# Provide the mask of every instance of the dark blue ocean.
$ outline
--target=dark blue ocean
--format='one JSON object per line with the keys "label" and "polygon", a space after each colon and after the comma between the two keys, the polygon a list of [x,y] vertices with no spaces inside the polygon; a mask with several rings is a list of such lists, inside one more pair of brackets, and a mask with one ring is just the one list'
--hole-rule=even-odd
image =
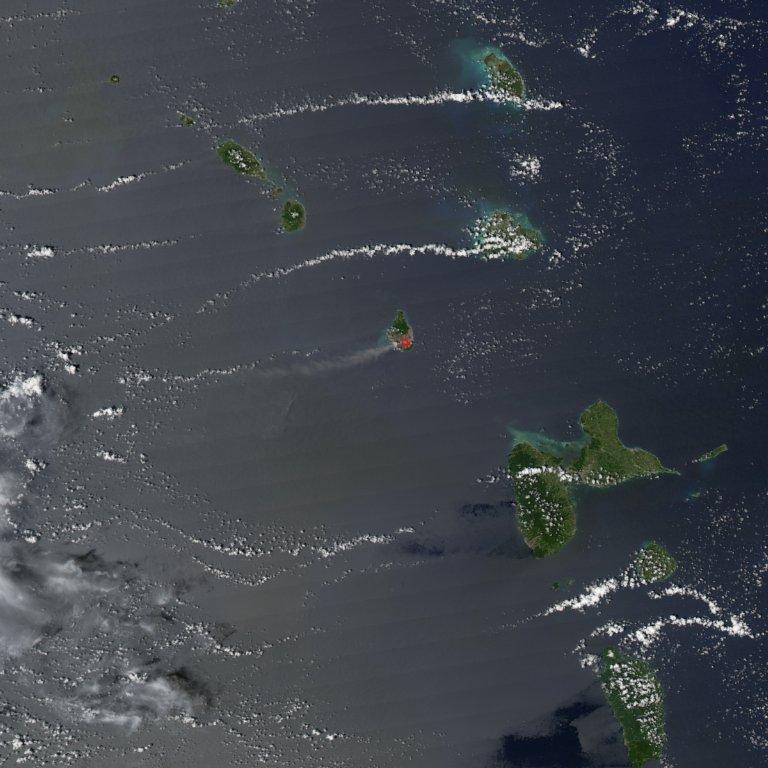
{"label": "dark blue ocean", "polygon": [[[95,766],[209,765],[566,768],[628,765],[622,735],[585,660],[611,642],[648,659],[665,691],[667,741],[662,766],[763,766],[766,754],[765,597],[768,504],[765,401],[768,316],[765,63],[768,13],[747,1],[675,4],[482,0],[243,0],[226,9],[214,1],[84,2],[11,3],[0,24],[5,44],[0,153],[3,381],[40,371],[50,402],[22,436],[3,431],[2,456],[21,494],[9,506],[7,582],[29,590],[35,638],[4,654],[0,693],[9,703],[0,749],[14,754],[14,733],[37,745],[37,759]],[[513,489],[503,471],[514,428],[565,440],[579,437],[578,414],[599,398],[616,408],[623,442],[650,450],[680,474],[577,495],[578,532],[560,554],[534,559],[515,530]],[[482,86],[467,58],[488,45],[502,51],[525,78],[529,108],[487,103],[336,104],[358,94],[375,99],[454,93]],[[622,588],[595,607],[541,617],[546,608],[620,574],[647,540],[662,541],[679,562],[673,581],[688,597]],[[471,244],[470,226],[495,207],[524,214],[544,237],[542,250],[523,261],[451,257]],[[307,207],[307,226],[298,234],[279,231],[279,203],[260,182],[231,172],[214,151],[227,138],[257,152],[272,178]],[[40,558],[52,558],[81,574],[109,574],[111,588],[77,586],[60,602]],[[413,350],[397,354],[381,347],[397,308],[405,310],[416,334]],[[650,644],[639,643],[633,632],[661,619],[663,626]],[[702,465],[692,460],[723,442],[729,451]],[[677,627],[671,617],[702,618],[700,625]],[[749,633],[728,632],[732,616],[746,623]],[[107,406],[124,408],[116,419],[94,415]],[[14,606],[0,617],[27,627]],[[311,103],[312,111],[268,116]]]}

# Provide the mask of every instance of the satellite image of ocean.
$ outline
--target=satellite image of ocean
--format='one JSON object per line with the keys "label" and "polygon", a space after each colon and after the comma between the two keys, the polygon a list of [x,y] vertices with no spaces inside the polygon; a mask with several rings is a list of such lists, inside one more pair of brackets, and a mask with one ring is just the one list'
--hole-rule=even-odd
{"label": "satellite image of ocean", "polygon": [[114,768],[761,768],[768,758],[768,5],[744,0],[2,0],[0,19],[0,766]]}

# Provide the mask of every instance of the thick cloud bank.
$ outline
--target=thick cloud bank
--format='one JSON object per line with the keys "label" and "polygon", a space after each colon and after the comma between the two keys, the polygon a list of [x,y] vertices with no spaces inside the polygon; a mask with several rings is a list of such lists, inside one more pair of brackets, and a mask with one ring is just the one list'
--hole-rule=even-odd
{"label": "thick cloud bank", "polygon": [[[205,687],[179,662],[175,639],[179,632],[174,613],[174,591],[145,578],[137,564],[104,560],[94,551],[69,551],[63,546],[54,548],[23,534],[13,517],[17,507],[26,500],[23,479],[0,467],[0,662],[22,686],[28,683],[32,696],[74,721],[108,723],[134,729],[147,719],[162,717],[189,717],[206,705],[210,698]],[[41,374],[15,377],[0,393],[0,434],[11,445],[24,447],[42,437],[50,441],[62,420],[62,403],[48,390]]]}

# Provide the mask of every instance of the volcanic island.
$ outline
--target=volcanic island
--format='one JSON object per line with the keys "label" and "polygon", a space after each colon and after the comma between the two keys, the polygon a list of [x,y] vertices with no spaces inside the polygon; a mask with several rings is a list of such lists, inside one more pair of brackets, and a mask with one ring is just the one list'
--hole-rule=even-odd
{"label": "volcanic island", "polygon": [[397,350],[404,351],[412,348],[414,340],[413,330],[407,320],[403,310],[397,310],[391,325],[387,332],[387,338]]}

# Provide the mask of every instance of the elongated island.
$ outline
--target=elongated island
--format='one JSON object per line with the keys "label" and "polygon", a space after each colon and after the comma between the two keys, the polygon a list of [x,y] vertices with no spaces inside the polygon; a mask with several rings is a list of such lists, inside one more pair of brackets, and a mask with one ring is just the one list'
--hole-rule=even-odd
{"label": "elongated island", "polygon": [[702,463],[710,461],[716,458],[722,454],[728,451],[728,447],[726,444],[722,444],[705,453],[694,460],[695,463]]}
{"label": "elongated island", "polygon": [[632,768],[641,768],[647,761],[660,758],[666,740],[664,699],[661,684],[647,663],[641,659],[623,654],[617,649],[610,647],[603,652],[600,675],[603,690],[616,718],[621,725]]}
{"label": "elongated island", "polygon": [[217,149],[217,153],[219,157],[224,163],[237,172],[241,174],[255,177],[263,181],[267,181],[267,175],[261,160],[249,149],[232,140],[227,140],[218,145]]}

